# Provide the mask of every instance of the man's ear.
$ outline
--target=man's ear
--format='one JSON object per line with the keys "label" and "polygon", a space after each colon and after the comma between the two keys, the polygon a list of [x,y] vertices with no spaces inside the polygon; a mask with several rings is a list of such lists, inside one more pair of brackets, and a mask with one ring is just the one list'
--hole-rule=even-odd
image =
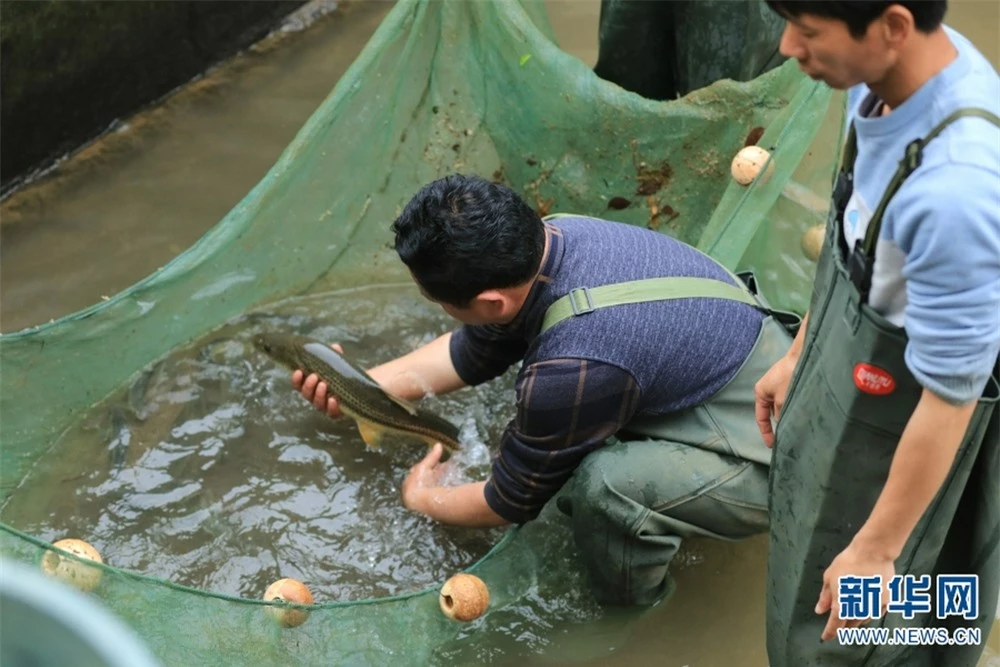
{"label": "man's ear", "polygon": [[482,308],[485,309],[485,313],[491,317],[497,317],[503,315],[509,309],[512,302],[511,296],[500,290],[490,289],[482,292],[472,299]]}
{"label": "man's ear", "polygon": [[906,8],[900,5],[890,5],[880,18],[881,36],[884,42],[893,48],[898,50],[915,29],[913,16]]}

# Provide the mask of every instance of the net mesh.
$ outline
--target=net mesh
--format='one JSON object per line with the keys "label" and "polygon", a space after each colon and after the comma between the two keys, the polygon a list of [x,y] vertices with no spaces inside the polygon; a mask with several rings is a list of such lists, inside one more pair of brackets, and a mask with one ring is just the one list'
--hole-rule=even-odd
{"label": "net mesh", "polygon": [[[391,249],[390,223],[411,195],[424,184],[449,172],[478,173],[510,184],[542,213],[578,212],[652,228],[698,246],[733,269],[754,268],[772,305],[801,312],[807,307],[812,274],[799,246],[803,231],[824,219],[839,142],[843,106],[829,89],[802,76],[792,61],[746,83],[724,80],[667,103],[642,98],[596,77],[584,63],[558,49],[541,2],[449,2],[407,0],[397,3],[354,64],[293,140],[265,178],[201,240],[160,270],[108,300],[52,323],[2,337],[0,496],[8,497],[57,438],[89,409],[157,359],[254,307],[293,295],[408,279]],[[305,664],[429,664],[450,643],[469,635],[469,627],[489,630],[492,618],[544,586],[581,586],[553,551],[573,549],[566,534],[529,527],[510,531],[491,553],[471,568],[491,587],[491,614],[467,627],[440,614],[436,588],[407,596],[354,603],[316,605],[305,625],[282,631],[262,612],[261,603],[198,591],[106,566],[94,594],[131,626],[165,664],[288,664],[289,656]],[[772,172],[747,187],[730,177],[730,161],[739,149],[754,139],[771,152]],[[0,554],[37,565],[48,545],[6,524],[0,526]]]}

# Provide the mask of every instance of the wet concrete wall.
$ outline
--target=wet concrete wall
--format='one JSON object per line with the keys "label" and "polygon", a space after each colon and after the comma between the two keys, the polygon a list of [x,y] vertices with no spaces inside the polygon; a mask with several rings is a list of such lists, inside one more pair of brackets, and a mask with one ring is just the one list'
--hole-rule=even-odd
{"label": "wet concrete wall", "polygon": [[303,4],[304,0],[203,1],[113,0],[41,0],[35,1],[1,0],[0,9],[0,187],[9,185],[17,178],[101,133],[114,119],[129,114],[265,35],[281,18]]}

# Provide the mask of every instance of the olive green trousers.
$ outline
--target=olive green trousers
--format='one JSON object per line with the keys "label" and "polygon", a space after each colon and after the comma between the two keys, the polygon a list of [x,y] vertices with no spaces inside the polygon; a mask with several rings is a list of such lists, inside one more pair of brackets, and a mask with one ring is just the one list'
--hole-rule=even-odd
{"label": "olive green trousers", "polygon": [[748,360],[729,383],[705,403],[681,412],[653,419],[634,419],[612,442],[585,458],[556,502],[559,509],[570,516],[576,543],[602,603],[651,605],[665,596],[670,587],[669,566],[685,537],[698,536],[734,540],[768,531],[768,471],[771,454],[757,428],[754,415],[754,384],[788,350],[792,336],[772,317],[767,317]]}

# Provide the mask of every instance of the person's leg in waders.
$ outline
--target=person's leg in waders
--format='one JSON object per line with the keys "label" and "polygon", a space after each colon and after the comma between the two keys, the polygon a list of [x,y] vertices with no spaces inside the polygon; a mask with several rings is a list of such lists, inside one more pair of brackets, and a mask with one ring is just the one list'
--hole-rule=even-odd
{"label": "person's leg in waders", "polygon": [[703,404],[677,414],[655,419],[634,419],[618,437],[618,441],[590,454],[575,472],[557,506],[571,516],[575,539],[599,598],[603,603],[649,605],[663,598],[670,590],[669,566],[684,537],[701,536],[731,541],[767,531],[767,482],[770,453],[760,440],[752,415],[753,387],[759,374],[785,353],[792,339],[784,327],[768,317],[749,358],[729,384]]}
{"label": "person's leg in waders", "polygon": [[762,0],[602,0],[599,30],[599,55],[594,70],[598,76],[649,99],[666,100],[673,99],[722,79],[750,80],[781,64],[784,59],[777,53],[782,21],[767,10]]}

